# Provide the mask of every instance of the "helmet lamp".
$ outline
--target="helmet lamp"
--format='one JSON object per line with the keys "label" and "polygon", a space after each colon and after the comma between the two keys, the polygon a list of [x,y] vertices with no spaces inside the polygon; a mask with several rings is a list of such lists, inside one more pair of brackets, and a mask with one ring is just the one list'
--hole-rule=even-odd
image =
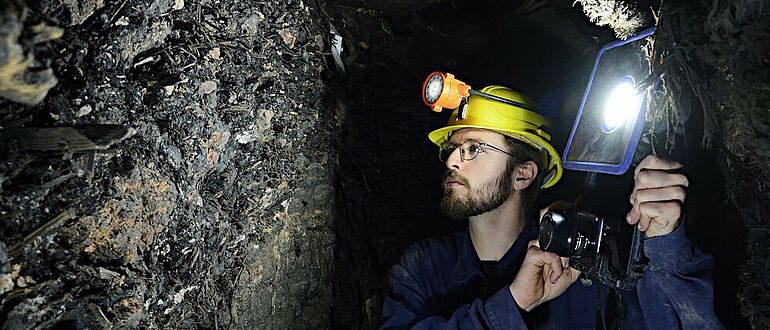
{"label": "helmet lamp", "polygon": [[441,74],[435,74],[428,77],[427,83],[424,91],[425,95],[425,100],[430,103],[435,103],[439,98],[443,89],[444,80]]}
{"label": "helmet lamp", "polygon": [[432,72],[423,83],[423,91],[422,96],[424,103],[430,107],[434,112],[440,112],[445,108],[453,109],[457,108],[465,97],[469,96],[470,86],[461,81],[456,79],[451,73]]}

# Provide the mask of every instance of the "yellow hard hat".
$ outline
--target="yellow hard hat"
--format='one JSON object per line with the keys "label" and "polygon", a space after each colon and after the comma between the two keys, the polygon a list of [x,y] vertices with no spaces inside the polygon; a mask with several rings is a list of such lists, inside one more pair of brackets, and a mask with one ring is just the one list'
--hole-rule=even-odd
{"label": "yellow hard hat", "polygon": [[[452,112],[446,127],[441,128],[429,133],[429,138],[432,142],[441,147],[446,145],[451,137],[451,133],[462,128],[479,128],[491,130],[519,140],[539,150],[544,157],[544,162],[546,170],[542,187],[547,188],[553,186],[560,178],[563,171],[560,155],[550,143],[551,136],[548,132],[550,128],[550,124],[546,118],[535,112],[516,106],[491,99],[474,93],[468,97],[467,105],[461,105]],[[533,108],[537,107],[536,103],[531,99],[517,92],[503,86],[489,86],[479,90],[483,94],[489,94]]]}

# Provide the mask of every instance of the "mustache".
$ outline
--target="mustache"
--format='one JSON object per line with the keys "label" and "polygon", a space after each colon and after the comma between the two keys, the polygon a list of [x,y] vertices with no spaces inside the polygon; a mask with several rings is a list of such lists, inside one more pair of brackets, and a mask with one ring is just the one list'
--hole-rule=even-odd
{"label": "mustache", "polygon": [[442,182],[445,184],[449,178],[451,178],[459,182],[464,186],[468,186],[468,182],[467,179],[462,176],[451,170],[448,170],[444,173]]}

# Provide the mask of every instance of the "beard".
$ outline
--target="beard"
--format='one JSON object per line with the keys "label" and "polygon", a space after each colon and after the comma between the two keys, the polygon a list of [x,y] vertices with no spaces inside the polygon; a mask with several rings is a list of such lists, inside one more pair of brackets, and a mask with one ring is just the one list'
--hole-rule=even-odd
{"label": "beard", "polygon": [[481,187],[481,189],[475,190],[471,189],[466,179],[453,171],[447,171],[444,175],[443,183],[450,177],[461,182],[468,190],[466,196],[460,196],[452,189],[445,186],[445,192],[440,205],[442,213],[446,216],[452,219],[459,220],[478,215],[488,212],[497,208],[507,200],[511,193],[512,181],[510,171],[507,167],[506,170],[501,173],[495,178]]}

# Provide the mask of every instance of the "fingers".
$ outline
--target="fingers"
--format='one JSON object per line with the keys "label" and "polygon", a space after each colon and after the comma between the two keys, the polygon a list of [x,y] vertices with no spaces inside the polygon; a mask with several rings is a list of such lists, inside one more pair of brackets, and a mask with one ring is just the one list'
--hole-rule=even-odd
{"label": "fingers", "polygon": [[546,264],[550,269],[551,273],[549,277],[549,281],[553,284],[557,282],[564,272],[564,269],[561,258],[555,254],[547,252],[543,252],[543,259],[546,263]]}
{"label": "fingers", "polygon": [[558,277],[551,277],[551,284],[558,286],[563,286],[566,288],[577,280],[581,273],[581,272],[576,269],[569,266],[569,258],[560,257],[561,267],[562,267]]}
{"label": "fingers", "polygon": [[667,171],[676,170],[682,168],[683,166],[682,164],[675,161],[660,158],[654,155],[650,154],[643,159],[639,164],[635,170],[635,177],[640,172],[644,170],[660,170]]}
{"label": "fingers", "polygon": [[641,231],[645,231],[648,237],[667,233],[676,225],[681,214],[681,206],[686,198],[686,189],[689,185],[689,180],[684,174],[672,172],[679,170],[683,167],[681,163],[656,157],[649,154],[639,165],[636,169],[634,178],[635,182],[634,188],[629,200],[633,207],[625,219],[631,224],[637,224]]}
{"label": "fingers", "polygon": [[675,201],[668,202],[651,202],[641,203],[639,207],[641,216],[639,222],[639,229],[645,232],[647,237],[653,237],[667,234],[671,232],[675,227],[681,214],[681,205]]}
{"label": "fingers", "polygon": [[579,276],[580,276],[582,272],[575,268],[573,268],[569,267],[569,261],[568,263],[569,258],[564,258],[562,259],[567,259],[567,266],[566,271],[568,271],[571,273],[572,279],[571,277],[571,282],[572,282],[576,281]]}
{"label": "fingers", "polygon": [[539,240],[537,239],[533,239],[535,240],[531,240],[528,244],[528,248],[535,247],[539,248]]}
{"label": "fingers", "polygon": [[544,274],[551,283],[556,283],[564,271],[563,258],[561,258],[557,255],[549,252],[545,252],[540,249],[538,240],[533,240],[529,242],[529,248],[528,255],[532,255],[535,260],[535,265],[543,268],[547,271]]}
{"label": "fingers", "polygon": [[630,204],[637,204],[652,201],[664,201],[675,200],[680,202],[684,202],[686,198],[686,192],[684,186],[671,186],[659,188],[636,190],[630,195]]}
{"label": "fingers", "polygon": [[[640,208],[640,204],[651,202],[677,202],[677,208],[681,208],[681,204],[686,200],[686,192],[683,186],[670,186],[662,188],[636,190],[631,194],[630,201],[632,205],[632,209],[629,213],[627,220],[631,225],[637,223],[642,215]],[[650,218],[652,215],[648,215]]]}
{"label": "fingers", "polygon": [[689,181],[685,175],[680,173],[670,173],[663,170],[644,170],[635,174],[635,189],[644,189],[655,188],[679,185],[686,187],[689,187]]}
{"label": "fingers", "polygon": [[561,258],[554,254],[540,250],[537,239],[529,242],[526,256],[514,279],[509,288],[516,304],[521,308],[525,310],[530,311],[537,306],[560,295],[576,280],[580,273],[569,267],[568,258]]}

